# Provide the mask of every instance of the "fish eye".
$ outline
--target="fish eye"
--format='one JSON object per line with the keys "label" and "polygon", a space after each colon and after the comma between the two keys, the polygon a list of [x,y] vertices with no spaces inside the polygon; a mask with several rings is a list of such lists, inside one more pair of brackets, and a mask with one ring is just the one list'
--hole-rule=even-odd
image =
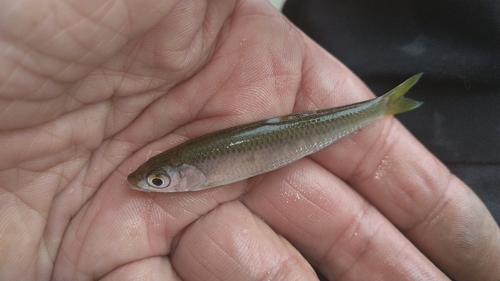
{"label": "fish eye", "polygon": [[148,185],[154,188],[165,188],[169,186],[170,184],[170,179],[167,175],[160,173],[152,173],[147,177],[147,181]]}

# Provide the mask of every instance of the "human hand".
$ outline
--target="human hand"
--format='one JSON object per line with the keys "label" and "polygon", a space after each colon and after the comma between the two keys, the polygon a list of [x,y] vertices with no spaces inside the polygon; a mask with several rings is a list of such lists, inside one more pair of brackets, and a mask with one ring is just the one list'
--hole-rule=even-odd
{"label": "human hand", "polygon": [[192,1],[56,2],[36,2],[36,9],[28,0],[0,3],[1,72],[0,175],[0,280],[87,280],[91,279],[120,280],[144,279],[185,280],[312,280],[316,278],[311,263],[329,278],[337,280],[442,280],[448,275],[458,280],[493,280],[500,277],[500,231],[481,201],[427,151],[392,117],[381,120],[319,152],[282,169],[230,185],[192,193],[165,194],[145,193],[128,188],[126,176],[149,157],[188,139],[222,128],[301,110],[332,107],[366,99],[373,96],[354,75],[289,23],[265,1]]}

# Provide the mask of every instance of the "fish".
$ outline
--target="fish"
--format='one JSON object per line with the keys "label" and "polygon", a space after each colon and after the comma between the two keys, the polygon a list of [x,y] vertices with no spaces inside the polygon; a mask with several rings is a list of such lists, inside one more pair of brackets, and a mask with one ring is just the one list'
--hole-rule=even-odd
{"label": "fish", "polygon": [[130,188],[142,191],[157,192],[183,192],[203,190],[240,181],[261,174],[275,170],[316,152],[328,146],[337,140],[367,125],[376,119],[412,110],[420,106],[422,102],[404,98],[405,93],[419,81],[422,72],[411,77],[401,84],[380,97],[343,106],[326,109],[300,112],[241,125],[217,131],[188,140],[151,158],[127,176]]}

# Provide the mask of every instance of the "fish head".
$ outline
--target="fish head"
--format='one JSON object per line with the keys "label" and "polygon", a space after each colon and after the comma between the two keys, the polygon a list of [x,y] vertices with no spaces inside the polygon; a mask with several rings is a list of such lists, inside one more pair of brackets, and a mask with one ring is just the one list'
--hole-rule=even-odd
{"label": "fish head", "polygon": [[200,170],[193,166],[184,164],[176,167],[164,166],[152,169],[145,169],[141,167],[129,175],[127,179],[131,188],[136,190],[154,192],[181,192],[198,190],[203,188],[206,178],[204,174]]}

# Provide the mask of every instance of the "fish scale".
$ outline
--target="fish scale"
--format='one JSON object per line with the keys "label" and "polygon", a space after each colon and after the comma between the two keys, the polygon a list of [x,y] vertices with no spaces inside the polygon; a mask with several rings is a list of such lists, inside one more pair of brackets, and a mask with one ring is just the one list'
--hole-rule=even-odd
{"label": "fish scale", "polygon": [[314,111],[307,111],[263,120],[218,131],[192,139],[153,157],[128,176],[128,180],[132,188],[145,191],[174,192],[200,190],[234,182],[277,169],[318,151],[344,136],[364,126],[381,117],[407,111],[418,107],[422,103],[402,97],[417,82],[422,74],[417,74],[381,97],[344,106]]}

